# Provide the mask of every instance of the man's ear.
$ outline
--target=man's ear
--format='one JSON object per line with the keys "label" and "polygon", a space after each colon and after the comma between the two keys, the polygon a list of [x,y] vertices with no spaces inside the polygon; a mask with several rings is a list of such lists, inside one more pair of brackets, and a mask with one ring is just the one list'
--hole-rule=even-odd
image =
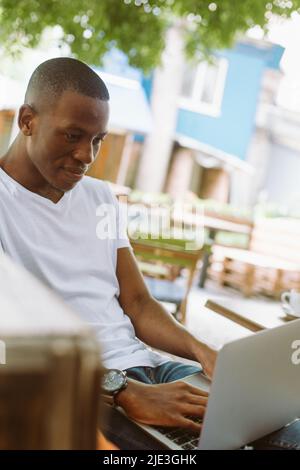
{"label": "man's ear", "polygon": [[19,110],[18,120],[18,124],[21,131],[25,136],[31,136],[33,131],[33,124],[34,118],[36,115],[36,113],[32,106],[31,106],[27,104],[23,104]]}

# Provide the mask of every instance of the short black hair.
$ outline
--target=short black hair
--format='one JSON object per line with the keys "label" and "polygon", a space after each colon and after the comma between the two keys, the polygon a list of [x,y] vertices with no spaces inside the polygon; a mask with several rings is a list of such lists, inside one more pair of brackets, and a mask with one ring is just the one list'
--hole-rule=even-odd
{"label": "short black hair", "polygon": [[79,60],[67,57],[58,57],[46,61],[40,64],[34,71],[29,81],[25,96],[25,104],[38,105],[39,101],[58,99],[65,91],[70,90],[91,97],[105,101],[109,101],[109,93],[105,84],[98,74],[93,71],[89,66]]}

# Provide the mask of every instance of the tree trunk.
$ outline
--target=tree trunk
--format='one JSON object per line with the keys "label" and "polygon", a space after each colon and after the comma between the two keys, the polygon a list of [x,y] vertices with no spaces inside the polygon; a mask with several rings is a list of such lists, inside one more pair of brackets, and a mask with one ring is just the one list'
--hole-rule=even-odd
{"label": "tree trunk", "polygon": [[182,24],[178,22],[167,31],[166,38],[166,46],[162,58],[162,63],[160,67],[156,69],[154,76],[152,97],[151,104],[153,119],[153,130],[147,137],[145,141],[144,149],[140,163],[136,184],[137,189],[144,191],[159,192],[163,190],[169,165],[176,126],[177,121],[178,99],[180,93],[183,75],[184,57],[184,51],[183,28]]}

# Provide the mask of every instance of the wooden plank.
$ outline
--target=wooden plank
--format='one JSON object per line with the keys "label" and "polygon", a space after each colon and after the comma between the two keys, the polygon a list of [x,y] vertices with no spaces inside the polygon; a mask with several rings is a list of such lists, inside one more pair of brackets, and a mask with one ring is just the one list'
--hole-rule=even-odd
{"label": "wooden plank", "polygon": [[288,321],[293,321],[284,314],[279,303],[272,303],[240,299],[208,299],[205,305],[207,308],[254,332],[260,331],[264,329],[279,326],[284,324]]}
{"label": "wooden plank", "polygon": [[208,300],[205,305],[207,308],[212,310],[217,313],[242,326],[254,332],[260,331],[264,329],[264,327],[256,322],[247,319],[242,317],[238,314],[227,308],[223,305],[221,305],[211,300]]}

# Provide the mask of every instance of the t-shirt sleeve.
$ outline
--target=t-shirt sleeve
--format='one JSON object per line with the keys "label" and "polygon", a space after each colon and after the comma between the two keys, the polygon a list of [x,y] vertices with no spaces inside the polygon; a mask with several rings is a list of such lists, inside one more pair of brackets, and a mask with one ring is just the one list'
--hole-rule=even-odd
{"label": "t-shirt sleeve", "polygon": [[106,186],[110,196],[110,198],[115,209],[116,217],[116,239],[117,249],[126,247],[131,248],[130,242],[128,238],[127,231],[127,227],[128,223],[127,218],[127,204],[119,202],[109,186],[106,182]]}

